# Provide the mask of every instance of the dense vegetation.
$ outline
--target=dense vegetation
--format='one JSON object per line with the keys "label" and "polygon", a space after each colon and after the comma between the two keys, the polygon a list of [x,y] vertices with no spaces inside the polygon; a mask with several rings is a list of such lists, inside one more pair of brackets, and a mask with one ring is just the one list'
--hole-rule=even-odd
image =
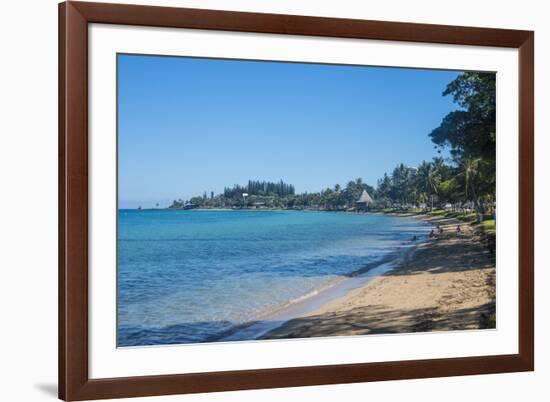
{"label": "dense vegetation", "polygon": [[224,197],[227,198],[241,197],[244,192],[250,196],[273,196],[284,197],[295,194],[295,190],[294,186],[283,182],[282,180],[276,183],[275,182],[257,181],[249,180],[247,186],[235,185],[231,188],[226,187],[224,190]]}
{"label": "dense vegetation", "polygon": [[320,192],[296,194],[294,186],[283,182],[249,181],[247,185],[236,185],[231,188],[225,188],[223,194],[204,193],[202,197],[194,197],[187,201],[175,200],[170,208],[277,208],[300,209],[343,210],[353,209],[363,190],[367,191],[375,201],[370,207],[378,209],[393,208],[414,208],[431,209],[447,205],[454,209],[471,209],[481,213],[491,210],[495,201],[495,169],[496,131],[495,74],[466,72],[448,84],[442,96],[451,96],[459,108],[444,117],[439,127],[435,128],[429,136],[439,154],[444,148],[450,151],[450,158],[435,157],[430,161],[424,161],[414,168],[400,163],[388,174],[379,179],[376,188],[369,186],[359,178],[349,182],[344,186],[337,184]]}
{"label": "dense vegetation", "polygon": [[422,204],[433,208],[434,204],[441,205],[450,204],[455,208],[468,207],[482,213],[493,207],[495,201],[496,175],[495,169],[496,131],[495,74],[468,72],[461,75],[448,84],[442,96],[451,96],[460,108],[445,116],[440,126],[433,130],[429,135],[439,153],[444,148],[449,148],[451,156],[447,162],[439,156],[430,161],[425,161],[415,168],[400,164],[388,175],[379,180],[376,196],[379,205],[390,206],[416,206]]}
{"label": "dense vegetation", "polygon": [[193,197],[189,201],[175,200],[170,208],[180,209],[185,207],[218,208],[269,208],[302,209],[343,210],[353,207],[364,189],[372,194],[375,190],[359,178],[354,181],[350,181],[344,188],[337,184],[332,188],[325,189],[319,192],[296,194],[293,186],[282,181],[275,183],[250,180],[247,186],[235,185],[231,188],[225,188],[224,193],[216,195],[211,193],[209,198],[206,193],[201,197]]}

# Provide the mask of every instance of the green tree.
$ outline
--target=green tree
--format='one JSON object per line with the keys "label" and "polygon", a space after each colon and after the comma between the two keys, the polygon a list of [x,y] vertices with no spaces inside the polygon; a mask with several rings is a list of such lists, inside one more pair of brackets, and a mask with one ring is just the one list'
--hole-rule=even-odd
{"label": "green tree", "polygon": [[430,162],[423,161],[419,166],[417,170],[417,176],[418,190],[422,195],[423,201],[430,201],[430,210],[433,210],[434,198],[438,193],[439,186],[441,179],[440,173],[438,168],[441,168],[441,165]]}
{"label": "green tree", "polygon": [[433,142],[440,147],[450,147],[453,157],[465,155],[495,160],[496,130],[496,91],[495,83],[496,75],[492,73],[466,72],[448,84],[442,96],[452,96],[454,101],[459,105],[460,109],[449,113],[443,120],[440,126],[433,130],[430,135]]}
{"label": "green tree", "polygon": [[[443,93],[444,96],[451,96],[461,109],[449,113],[443,120],[440,126],[431,132],[430,136],[437,148],[449,148],[456,167],[454,181],[449,177],[442,177],[446,184],[445,193],[446,197],[462,195],[462,202],[472,201],[479,212],[484,212],[484,201],[494,201],[495,197],[496,169],[495,157],[496,153],[496,97],[495,74],[490,73],[466,72],[448,84],[446,89]],[[445,173],[450,173],[448,168]]]}

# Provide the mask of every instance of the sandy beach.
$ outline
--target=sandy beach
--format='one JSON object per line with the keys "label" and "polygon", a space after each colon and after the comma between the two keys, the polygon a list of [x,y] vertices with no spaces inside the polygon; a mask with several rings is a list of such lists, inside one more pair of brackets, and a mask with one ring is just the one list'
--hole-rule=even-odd
{"label": "sandy beach", "polygon": [[[289,321],[264,335],[260,339],[296,338],[330,336],[477,329],[494,327],[495,295],[495,257],[487,245],[484,236],[470,225],[452,218],[431,217],[422,215],[417,217],[434,225],[439,224],[445,231],[434,239],[422,241],[405,255],[395,269],[370,281],[362,287],[353,290],[344,296],[326,303],[317,310]],[[456,234],[456,227],[460,223],[462,234]]]}

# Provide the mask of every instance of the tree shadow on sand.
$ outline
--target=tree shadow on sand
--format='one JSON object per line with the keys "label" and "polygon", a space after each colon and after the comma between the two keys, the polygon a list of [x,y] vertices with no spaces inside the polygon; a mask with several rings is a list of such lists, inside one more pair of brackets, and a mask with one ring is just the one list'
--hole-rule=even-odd
{"label": "tree shadow on sand", "polygon": [[439,313],[436,308],[415,309],[407,310],[389,310],[381,306],[359,307],[343,311],[293,319],[287,322],[283,326],[264,335],[259,339],[276,339],[349,335],[387,334],[478,329],[485,329],[494,328],[494,323],[487,318],[494,313],[494,302],[472,308],[466,308],[443,314]]}
{"label": "tree shadow on sand", "polygon": [[428,247],[421,244],[415,252],[415,257],[404,263],[401,269],[388,272],[386,276],[403,275],[408,275],[426,272],[434,274],[449,272],[460,272],[478,269],[486,269],[495,267],[495,255],[489,251],[484,244],[470,240],[466,244],[459,236],[447,234],[433,240]]}

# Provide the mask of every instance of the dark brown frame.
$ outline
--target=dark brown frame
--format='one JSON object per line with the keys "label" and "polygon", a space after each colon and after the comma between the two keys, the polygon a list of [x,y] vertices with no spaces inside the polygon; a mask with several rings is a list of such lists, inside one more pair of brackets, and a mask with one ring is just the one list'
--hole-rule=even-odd
{"label": "dark brown frame", "polygon": [[[534,105],[534,32],[528,31],[311,17],[145,6],[76,2],[66,2],[59,5],[59,398],[66,400],[78,400],[175,394],[344,383],[526,371],[534,371]],[[507,355],[285,368],[101,379],[89,379],[88,368],[88,23],[98,23],[317,36],[519,48],[519,290],[519,354]]]}

